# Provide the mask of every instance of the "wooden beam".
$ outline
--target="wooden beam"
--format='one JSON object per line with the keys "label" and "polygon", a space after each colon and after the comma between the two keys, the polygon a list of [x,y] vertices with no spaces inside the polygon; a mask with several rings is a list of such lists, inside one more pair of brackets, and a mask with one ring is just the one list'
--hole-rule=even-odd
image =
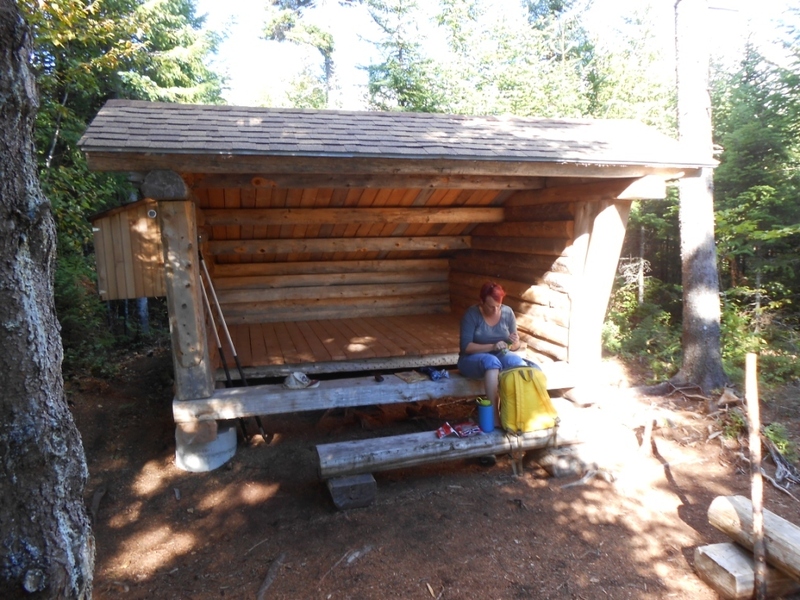
{"label": "wooden beam", "polygon": [[[216,389],[211,398],[187,400],[173,399],[173,415],[175,422],[185,422],[232,419],[260,415],[282,414],[336,408],[423,401],[452,397],[463,398],[484,394],[483,380],[465,378],[452,369],[449,378],[436,381],[425,380],[409,384],[394,375],[384,375],[384,381],[378,382],[371,376],[321,381],[317,388],[290,390],[278,384]],[[567,363],[547,363],[540,365],[547,378],[547,389],[559,389],[567,386],[573,375]],[[427,362],[437,357],[426,357],[419,365],[431,364],[446,365],[457,359],[457,355],[446,355],[437,363]],[[380,360],[358,361],[361,370],[382,369]],[[403,365],[413,368],[412,357],[403,359]],[[284,374],[290,371],[269,371],[274,374]],[[350,363],[348,369],[353,371],[354,363]],[[295,366],[286,366],[296,371]]]}
{"label": "wooden beam", "polygon": [[[509,296],[524,302],[537,304],[552,307],[561,310],[569,310],[569,299],[567,295],[561,292],[556,292],[547,286],[523,283],[503,278],[496,278],[492,280],[501,285]],[[473,295],[477,301],[477,292],[487,279],[485,276],[453,270],[450,274],[450,281],[466,289],[472,288],[476,290]]]}
{"label": "wooden beam", "polygon": [[170,169],[183,174],[205,173],[215,174],[288,173],[296,175],[327,175],[338,176],[327,187],[338,187],[334,181],[346,181],[351,175],[396,176],[443,176],[578,177],[603,178],[639,177],[656,174],[671,178],[682,172],[690,173],[685,165],[601,165],[502,159],[484,160],[405,158],[302,156],[269,156],[249,154],[219,154],[87,151],[86,155],[90,170],[127,172],[132,171],[146,172],[156,169]]}
{"label": "wooden beam", "polygon": [[[628,191],[638,182],[638,178],[627,177],[621,179],[600,181],[586,184],[551,187],[513,193],[506,202],[506,207],[530,206],[566,202],[593,202],[607,200],[615,200],[632,193]],[[639,184],[640,188],[647,187],[642,184]]]}
{"label": "wooden beam", "polygon": [[236,303],[223,305],[224,313],[229,323],[251,323],[349,318],[372,316],[388,316],[434,314],[441,314],[449,312],[449,293],[423,297],[415,296],[392,296],[381,298],[333,298],[309,300],[289,300],[258,303]]}
{"label": "wooden beam", "polygon": [[[694,553],[695,568],[700,578],[710,586],[723,598],[734,600],[751,600],[754,592],[754,563],[752,554],[737,544],[731,543],[719,543],[697,547]],[[771,598],[783,597],[800,591],[800,584],[774,567],[768,565],[766,573],[767,596]]]}
{"label": "wooden beam", "polygon": [[442,282],[405,283],[397,284],[372,284],[360,285],[356,284],[340,285],[315,286],[245,289],[218,290],[218,296],[221,303],[225,305],[236,303],[256,303],[286,300],[309,300],[365,298],[376,299],[392,296],[416,296],[421,299],[427,296],[447,294],[449,290],[448,283]]}
{"label": "wooden beam", "polygon": [[301,262],[259,263],[236,263],[216,264],[214,272],[215,282],[217,278],[238,277],[266,277],[290,275],[302,275],[377,272],[384,273],[388,272],[419,271],[423,272],[448,270],[449,261],[445,258],[437,259],[368,260]]}
{"label": "wooden beam", "polygon": [[537,176],[509,176],[503,177],[475,175],[459,175],[445,176],[433,174],[405,175],[379,174],[351,174],[344,178],[336,174],[320,174],[266,173],[261,175],[249,174],[188,174],[186,178],[193,189],[238,187],[243,189],[348,188],[373,189],[377,188],[398,189],[472,189],[476,190],[489,189],[504,190],[535,189],[543,186],[544,178]]}
{"label": "wooden beam", "polygon": [[428,237],[377,237],[285,239],[241,240],[221,240],[208,242],[211,255],[236,254],[274,254],[357,252],[416,251],[446,251],[470,248],[470,236],[430,236]]}
{"label": "wooden beam", "polygon": [[183,400],[191,398],[203,398],[211,396],[214,387],[207,342],[198,258],[197,233],[195,222],[194,203],[190,201],[163,201],[158,203],[158,214],[164,254],[167,300],[172,346],[176,397]]}
{"label": "wooden beam", "polygon": [[183,401],[177,399],[173,401],[173,417],[176,422],[203,420],[224,420],[247,416],[281,414],[324,409],[395,403],[423,401],[446,397],[466,397],[483,393],[483,381],[464,378],[454,371],[448,379],[408,383],[393,375],[385,375],[383,382],[378,382],[372,377],[355,378],[321,381],[317,388],[298,390],[289,390],[280,385],[270,385],[217,389],[211,398]]}
{"label": "wooden beam", "polygon": [[[768,563],[776,567],[794,579],[800,581],[800,527],[767,510],[763,510],[764,535],[766,542],[766,558]],[[708,518],[710,524],[730,537],[736,542],[752,551],[753,545],[753,527],[752,504],[748,498],[741,496],[719,496],[709,505]]]}
{"label": "wooden beam", "polygon": [[291,275],[275,275],[239,277],[219,277],[214,279],[214,284],[218,292],[225,290],[264,289],[276,288],[315,287],[374,284],[411,284],[437,282],[446,282],[448,278],[448,273],[446,269],[429,271],[407,271],[330,273]]}
{"label": "wooden beam", "polygon": [[425,224],[448,223],[501,223],[504,217],[502,207],[470,207],[402,208],[395,207],[377,208],[340,208],[230,209],[205,209],[204,213],[207,224],[211,226],[232,225],[264,226],[271,225],[316,224],[335,224],[339,223],[358,224],[420,223]]}

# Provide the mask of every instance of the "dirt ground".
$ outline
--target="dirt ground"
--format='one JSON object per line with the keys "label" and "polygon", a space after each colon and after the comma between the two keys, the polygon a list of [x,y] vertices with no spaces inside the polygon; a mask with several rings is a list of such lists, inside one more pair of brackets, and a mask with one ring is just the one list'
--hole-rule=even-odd
{"label": "dirt ground", "polygon": [[[236,456],[222,468],[198,475],[175,468],[169,359],[165,351],[129,357],[115,381],[84,380],[67,382],[70,403],[83,439],[90,471],[86,500],[93,516],[97,550],[94,598],[179,598],[183,599],[254,598],[269,572],[274,576],[265,598],[308,599],[458,598],[649,599],[709,599],[718,597],[693,572],[693,551],[700,545],[728,540],[707,523],[707,507],[717,495],[749,494],[749,469],[738,443],[719,434],[720,420],[706,415],[704,404],[673,397],[644,397],[629,388],[638,383],[618,363],[608,362],[604,371],[614,392],[590,410],[597,415],[599,475],[582,484],[568,486],[579,477],[553,479],[528,455],[523,477],[513,477],[509,456],[500,457],[496,466],[486,467],[470,460],[377,474],[378,499],[368,508],[337,512],[316,472],[315,444],[434,427],[444,418],[459,419],[472,409],[459,401],[438,409],[412,405],[397,422],[397,410],[374,408],[271,418],[265,424],[275,438],[267,445],[259,436],[238,448]],[[766,401],[764,420],[779,419],[795,434],[800,420],[800,386]],[[800,503],[765,483],[765,507],[793,522],[800,523]],[[659,424],[653,434],[654,455],[639,452],[644,410],[649,407]]]}

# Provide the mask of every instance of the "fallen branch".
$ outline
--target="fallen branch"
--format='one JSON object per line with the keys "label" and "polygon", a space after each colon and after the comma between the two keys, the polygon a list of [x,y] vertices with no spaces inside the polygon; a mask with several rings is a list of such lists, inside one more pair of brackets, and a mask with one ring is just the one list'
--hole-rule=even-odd
{"label": "fallen branch", "polygon": [[795,501],[800,502],[800,500],[791,493],[786,489],[781,486],[777,481],[765,473],[762,468],[762,476],[770,482],[775,488],[793,498]]}
{"label": "fallen branch", "polygon": [[286,553],[281,553],[272,563],[263,582],[262,583],[257,593],[256,600],[264,600],[267,591],[274,581],[282,564],[286,557]]}

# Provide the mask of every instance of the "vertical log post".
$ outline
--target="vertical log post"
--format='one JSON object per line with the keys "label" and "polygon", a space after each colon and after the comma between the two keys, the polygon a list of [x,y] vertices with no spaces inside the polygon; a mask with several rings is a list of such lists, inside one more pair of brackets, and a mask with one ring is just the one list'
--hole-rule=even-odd
{"label": "vertical log post", "polygon": [[757,355],[749,352],[746,356],[746,399],[748,419],[750,460],[751,464],[751,490],[753,521],[754,583],[756,600],[766,600],[767,596],[766,573],[766,553],[764,537],[763,516],[763,483],[761,471],[762,455],[761,449],[759,405],[757,375]]}
{"label": "vertical log post", "polygon": [[197,231],[194,202],[188,200],[180,201],[159,201],[158,206],[159,220],[161,229],[165,263],[166,286],[176,388],[176,400],[187,400],[211,397],[214,387],[213,375],[210,363],[203,311],[203,304],[198,260]]}
{"label": "vertical log post", "polygon": [[[591,227],[585,259],[576,298],[572,301],[569,338],[569,361],[571,366],[590,372],[599,365],[601,358],[601,331],[619,258],[632,201],[622,200],[620,201],[603,201],[591,207],[597,211]],[[580,235],[580,225],[576,220],[576,236]]]}

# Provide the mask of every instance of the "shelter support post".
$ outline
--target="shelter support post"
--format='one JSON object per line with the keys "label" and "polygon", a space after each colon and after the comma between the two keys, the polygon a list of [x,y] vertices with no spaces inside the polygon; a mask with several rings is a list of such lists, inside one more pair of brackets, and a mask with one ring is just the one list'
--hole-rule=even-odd
{"label": "shelter support post", "polygon": [[601,333],[631,207],[631,200],[609,200],[593,203],[582,203],[576,212],[575,235],[575,251],[572,256],[573,264],[571,269],[577,280],[574,289],[570,294],[571,306],[569,337],[569,363],[572,368],[589,376],[600,364],[602,348],[601,343]]}
{"label": "shelter support post", "polygon": [[162,201],[157,204],[164,252],[167,299],[175,376],[175,397],[181,400],[208,398],[213,394],[214,388],[213,372],[210,363],[203,311],[203,306],[197,247],[197,230],[194,204],[190,201]]}

